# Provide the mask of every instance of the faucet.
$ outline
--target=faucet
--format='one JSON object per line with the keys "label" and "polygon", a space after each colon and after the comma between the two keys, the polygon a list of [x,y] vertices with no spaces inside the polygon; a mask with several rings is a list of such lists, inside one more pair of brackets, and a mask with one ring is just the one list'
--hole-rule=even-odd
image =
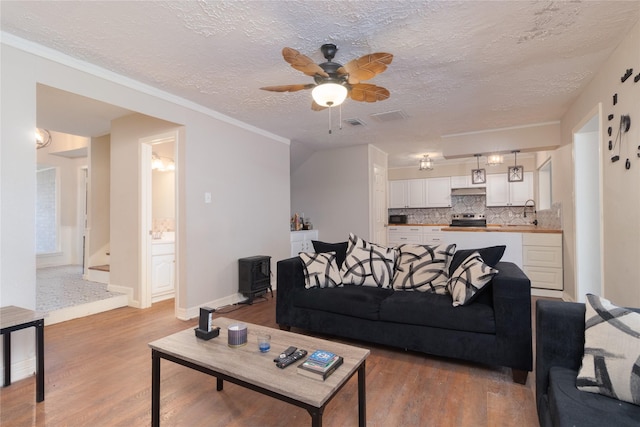
{"label": "faucet", "polygon": [[532,221],[532,224],[536,226],[538,225],[537,217],[537,213],[535,203],[536,202],[532,199],[528,199],[525,203],[523,209],[523,217],[525,218],[527,217],[527,213],[528,211],[533,213],[534,217],[534,221]]}

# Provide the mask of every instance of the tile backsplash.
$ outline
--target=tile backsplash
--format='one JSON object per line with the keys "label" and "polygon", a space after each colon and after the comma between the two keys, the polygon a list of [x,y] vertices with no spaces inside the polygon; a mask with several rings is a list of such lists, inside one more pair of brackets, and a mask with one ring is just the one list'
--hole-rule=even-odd
{"label": "tile backsplash", "polygon": [[[524,210],[522,206],[514,207],[486,207],[486,196],[452,196],[452,208],[417,208],[389,209],[389,214],[406,214],[409,224],[449,224],[451,220],[451,214],[466,213],[485,214],[487,224],[522,225],[530,225],[536,217],[531,212],[527,212],[527,217],[524,216]],[[538,226],[551,229],[561,229],[561,203],[553,203],[550,209],[537,211]]]}

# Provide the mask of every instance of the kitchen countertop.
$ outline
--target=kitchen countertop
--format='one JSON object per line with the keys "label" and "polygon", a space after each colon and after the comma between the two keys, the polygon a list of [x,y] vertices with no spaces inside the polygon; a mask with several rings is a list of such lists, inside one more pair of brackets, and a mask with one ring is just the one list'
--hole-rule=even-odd
{"label": "kitchen countertop", "polygon": [[522,232],[531,233],[562,233],[562,229],[552,229],[530,225],[510,225],[490,224],[486,227],[450,227],[450,224],[389,224],[388,227],[397,226],[440,226],[442,231],[463,232],[507,232],[524,233]]}

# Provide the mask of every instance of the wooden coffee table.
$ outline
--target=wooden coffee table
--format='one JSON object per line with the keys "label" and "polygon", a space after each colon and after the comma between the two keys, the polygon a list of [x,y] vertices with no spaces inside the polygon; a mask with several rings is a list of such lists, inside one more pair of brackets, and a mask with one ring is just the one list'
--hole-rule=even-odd
{"label": "wooden coffee table", "polygon": [[[161,358],[213,376],[217,378],[217,391],[223,391],[223,381],[227,381],[306,409],[310,413],[313,427],[321,427],[323,410],[329,402],[354,374],[358,372],[358,398],[359,426],[364,427],[366,422],[365,362],[371,351],[365,349],[247,323],[248,333],[248,344],[238,348],[230,348],[227,344],[227,326],[238,321],[225,318],[216,318],[213,324],[221,328],[219,336],[208,341],[202,340],[196,337],[193,329],[188,329],[149,343],[152,350],[152,426],[159,426],[160,418],[160,389],[161,377],[160,372]],[[327,350],[344,357],[344,363],[330,376],[324,381],[308,378],[297,373],[297,362],[284,369],[277,368],[272,360],[289,346],[294,346],[311,352],[317,349]],[[271,334],[271,350],[266,353],[259,353],[256,337],[259,332]]]}

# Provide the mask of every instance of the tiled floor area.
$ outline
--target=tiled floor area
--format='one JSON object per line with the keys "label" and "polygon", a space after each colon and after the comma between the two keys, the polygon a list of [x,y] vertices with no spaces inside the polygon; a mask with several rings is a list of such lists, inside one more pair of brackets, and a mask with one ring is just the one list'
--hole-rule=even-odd
{"label": "tiled floor area", "polygon": [[118,306],[126,305],[126,295],[109,291],[106,284],[82,280],[82,265],[68,265],[37,269],[36,280],[36,310],[48,313],[48,318],[52,321],[57,322],[114,308]]}

